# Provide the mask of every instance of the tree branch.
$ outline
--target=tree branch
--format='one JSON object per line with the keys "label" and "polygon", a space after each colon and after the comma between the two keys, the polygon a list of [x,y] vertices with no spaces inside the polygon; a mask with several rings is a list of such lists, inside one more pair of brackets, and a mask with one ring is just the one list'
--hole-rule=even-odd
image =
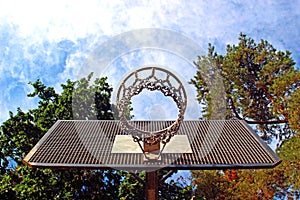
{"label": "tree branch", "polygon": [[[268,91],[266,87],[267,86],[263,86],[259,87],[264,91],[264,93],[268,99],[272,102],[273,105],[275,105],[275,102],[273,98]],[[282,105],[278,105],[277,107],[278,109],[283,115],[287,120],[288,118],[288,117],[285,111],[284,112],[284,107]]]}
{"label": "tree branch", "polygon": [[234,116],[240,120],[244,120],[246,123],[251,124],[273,124],[288,123],[288,120],[287,119],[279,120],[248,120],[240,116],[237,111],[233,101],[231,97],[229,97],[231,104],[231,108],[233,112],[236,115]]}
{"label": "tree branch", "polygon": [[159,181],[161,184],[165,182],[165,180],[172,176],[174,173],[177,173],[177,170],[170,170],[167,174],[162,177]]}

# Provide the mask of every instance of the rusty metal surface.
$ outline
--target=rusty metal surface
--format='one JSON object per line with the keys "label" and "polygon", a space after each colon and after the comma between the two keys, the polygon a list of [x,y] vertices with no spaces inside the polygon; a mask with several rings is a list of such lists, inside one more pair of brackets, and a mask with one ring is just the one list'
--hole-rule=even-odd
{"label": "rusty metal surface", "polygon": [[[236,120],[228,121],[183,121],[183,122],[177,135],[187,135],[193,153],[162,153],[161,159],[157,161],[145,162],[143,154],[139,153],[111,153],[115,136],[126,134],[121,130],[119,121],[83,120],[85,121],[73,120],[66,121],[62,120],[56,122],[53,126],[28,154],[24,159],[25,163],[33,167],[70,168],[89,168],[93,169],[108,168],[113,168],[129,170],[166,168],[187,169],[216,169],[239,168],[266,168],[273,167],[280,163],[280,159],[275,154],[252,130],[245,122]],[[173,121],[133,121],[134,125],[148,131],[159,130],[170,125]]]}

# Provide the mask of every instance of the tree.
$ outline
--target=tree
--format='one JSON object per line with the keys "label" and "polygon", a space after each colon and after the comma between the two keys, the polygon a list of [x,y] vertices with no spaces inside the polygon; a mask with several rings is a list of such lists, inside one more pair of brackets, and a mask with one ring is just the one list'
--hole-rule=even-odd
{"label": "tree", "polygon": [[282,159],[282,163],[278,167],[271,169],[245,170],[206,171],[193,171],[194,184],[196,185],[196,195],[199,199],[203,198],[212,199],[272,199],[273,197],[277,197],[281,199],[296,199],[300,198],[300,162],[299,158],[300,154],[299,150],[300,148],[300,136],[296,136],[284,142],[277,152]]}
{"label": "tree", "polygon": [[[158,187],[159,194],[158,195],[160,200],[168,200],[172,199],[176,200],[187,199],[191,199],[193,195],[193,189],[191,185],[186,183],[185,184],[185,179],[184,177],[180,177],[176,179],[178,180],[171,180],[170,182],[160,181]],[[121,200],[122,200],[137,199],[135,200],[145,199],[145,194],[143,193],[137,193],[137,191],[143,191],[145,188],[144,182],[146,178],[146,174],[144,170],[137,175],[138,177],[139,175],[139,180],[133,176],[129,174],[126,174],[125,178],[120,187],[120,193],[119,195]],[[160,180],[169,173],[165,170],[159,170],[158,173],[158,179]]]}
{"label": "tree", "polygon": [[[39,80],[31,84],[35,91],[27,96],[39,98],[38,107],[25,113],[19,108],[16,114],[10,113],[10,118],[2,124],[0,135],[1,152],[0,156],[1,162],[1,197],[9,199],[26,199],[30,198],[41,199],[82,198],[101,198],[114,199],[118,198],[118,190],[122,176],[115,170],[94,171],[88,170],[71,170],[67,171],[44,169],[32,169],[22,164],[22,159],[56,121],[60,119],[73,119],[74,114],[79,119],[93,118],[100,119],[112,119],[112,112],[110,108],[110,100],[112,89],[106,81],[106,78],[99,78],[95,79],[94,83],[90,85],[91,75],[78,81],[69,81],[61,85],[63,90],[61,94],[57,94],[53,87],[47,87]],[[75,105],[78,109],[79,113],[74,113],[72,107],[74,93],[76,93],[77,101]],[[9,167],[11,162],[16,163],[16,170]]]}
{"label": "tree", "polygon": [[[199,171],[192,171],[197,197],[202,198],[227,199],[269,199],[275,196],[282,197],[294,195],[299,196],[299,161],[300,154],[299,149],[299,121],[300,113],[299,109],[300,101],[300,71],[296,67],[289,51],[284,52],[276,50],[271,44],[264,40],[257,44],[252,38],[247,38],[245,34],[240,34],[238,45],[228,45],[226,55],[220,55],[216,53],[213,46],[209,45],[208,56],[200,56],[195,64],[198,68],[197,74],[191,82],[196,88],[198,92],[198,99],[200,103],[204,104],[203,108],[204,118],[208,119],[212,118],[212,112],[220,111],[220,107],[216,109],[216,99],[211,98],[215,95],[215,91],[210,89],[214,83],[209,82],[211,77],[220,76],[224,86],[226,105],[226,118],[244,120],[249,124],[256,124],[255,131],[265,140],[269,142],[277,138],[278,144],[278,154],[283,161],[281,165],[273,169],[263,170],[241,170],[209,171],[197,172]],[[207,71],[207,65],[212,65],[213,71]],[[210,191],[209,188],[214,188],[214,191]]]}
{"label": "tree", "polygon": [[[30,83],[35,90],[27,96],[39,99],[37,108],[24,112],[19,107],[15,115],[10,111],[10,118],[1,125],[0,134],[0,142],[1,146],[0,157],[1,162],[0,187],[0,194],[2,199],[120,199],[144,199],[144,193],[137,192],[143,190],[143,185],[136,180],[132,175],[128,174],[124,175],[124,172],[115,170],[73,170],[39,169],[32,168],[23,165],[22,160],[25,156],[57,120],[88,119],[104,119],[109,120],[113,118],[112,106],[110,102],[112,89],[106,81],[106,78],[96,78],[92,83],[92,73],[90,75],[77,81],[66,80],[66,84],[61,84],[62,91],[59,95],[53,87],[47,87],[39,80]],[[162,183],[163,191],[162,195],[171,196],[186,196],[192,193],[191,187],[179,185],[175,182],[168,184]],[[140,174],[142,180],[145,177],[144,172]],[[16,167],[11,167],[11,163],[15,163]],[[132,110],[129,106],[128,113]],[[165,194],[170,189],[169,195]]]}
{"label": "tree", "polygon": [[[209,84],[204,76],[219,74],[222,78],[226,97],[226,119],[240,119],[244,120],[248,123],[257,125],[256,130],[261,134],[263,139],[271,139],[273,135],[283,139],[294,135],[294,131],[299,130],[299,103],[300,71],[297,69],[289,51],[284,52],[276,50],[269,42],[262,40],[257,45],[252,38],[247,38],[245,34],[240,34],[238,45],[228,45],[226,55],[220,55],[215,52],[213,46],[209,45],[208,55],[199,57],[195,64],[199,69],[196,76],[191,81],[195,86],[198,92],[198,101],[207,104],[203,111],[206,118],[210,118],[211,114],[215,109],[210,108],[215,105],[212,101],[213,91],[209,91]],[[208,72],[204,75],[202,71],[208,63],[214,67],[212,72]]]}

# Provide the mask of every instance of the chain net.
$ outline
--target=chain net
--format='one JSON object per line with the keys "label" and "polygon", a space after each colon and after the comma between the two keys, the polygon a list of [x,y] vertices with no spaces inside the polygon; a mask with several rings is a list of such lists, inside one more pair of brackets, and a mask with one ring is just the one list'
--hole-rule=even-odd
{"label": "chain net", "polygon": [[[117,96],[117,107],[119,112],[119,116],[122,130],[124,130],[127,134],[132,135],[134,142],[144,142],[148,144],[153,145],[161,142],[164,144],[168,143],[173,136],[178,132],[180,125],[183,120],[186,107],[187,103],[187,98],[186,93],[183,86],[181,82],[174,74],[167,70],[159,67],[149,67],[141,68],[133,72],[128,76],[124,80],[121,84]],[[140,129],[134,126],[128,122],[128,117],[129,115],[128,108],[132,97],[141,93],[145,89],[152,91],[157,90],[163,93],[163,95],[167,96],[172,98],[176,104],[178,109],[178,116],[176,120],[169,126],[163,129],[158,131],[148,132]]]}

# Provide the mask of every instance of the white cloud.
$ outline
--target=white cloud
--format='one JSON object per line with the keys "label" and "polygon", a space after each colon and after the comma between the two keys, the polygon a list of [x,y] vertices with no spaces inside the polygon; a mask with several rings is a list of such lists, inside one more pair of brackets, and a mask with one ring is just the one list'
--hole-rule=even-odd
{"label": "white cloud", "polygon": [[106,9],[107,5],[103,8],[101,5],[97,5],[97,1],[90,1],[90,3],[79,1],[37,1],[5,1],[0,10],[10,21],[20,26],[20,31],[23,36],[32,36],[32,34],[37,38],[44,37],[49,40],[52,39],[56,41],[64,38],[75,39],[82,37],[84,37],[91,32],[94,33],[98,29],[97,25],[101,24],[101,29],[107,33],[111,34],[111,19],[113,13]]}
{"label": "white cloud", "polygon": [[[13,80],[25,84],[29,81],[39,78],[57,86],[67,78],[76,78],[85,58],[98,46],[106,40],[121,33],[135,29],[151,27],[168,29],[177,31],[196,41],[201,46],[206,50],[208,41],[215,44],[218,52],[224,53],[226,43],[236,43],[239,32],[243,32],[257,40],[266,39],[277,48],[283,50],[287,49],[292,51],[296,62],[300,62],[300,57],[298,53],[300,49],[298,38],[299,34],[300,20],[299,10],[300,2],[274,1],[204,1],[185,1],[181,0],[173,1],[102,1],[92,0],[87,2],[66,0],[44,1],[33,0],[21,1],[13,0],[9,1],[1,0],[0,13],[0,81],[3,82],[1,90],[7,90],[9,81]],[[144,55],[139,62],[125,56],[121,59],[137,64],[152,63],[167,65],[171,56],[160,56],[158,51],[152,54]],[[68,40],[74,43],[72,50],[67,52],[65,60],[65,65],[61,64],[64,47],[59,49],[56,45],[63,40]],[[0,96],[1,112],[7,112],[8,106],[2,106],[9,104]],[[19,105],[9,106],[12,110]],[[118,73],[116,68],[112,74]]]}

